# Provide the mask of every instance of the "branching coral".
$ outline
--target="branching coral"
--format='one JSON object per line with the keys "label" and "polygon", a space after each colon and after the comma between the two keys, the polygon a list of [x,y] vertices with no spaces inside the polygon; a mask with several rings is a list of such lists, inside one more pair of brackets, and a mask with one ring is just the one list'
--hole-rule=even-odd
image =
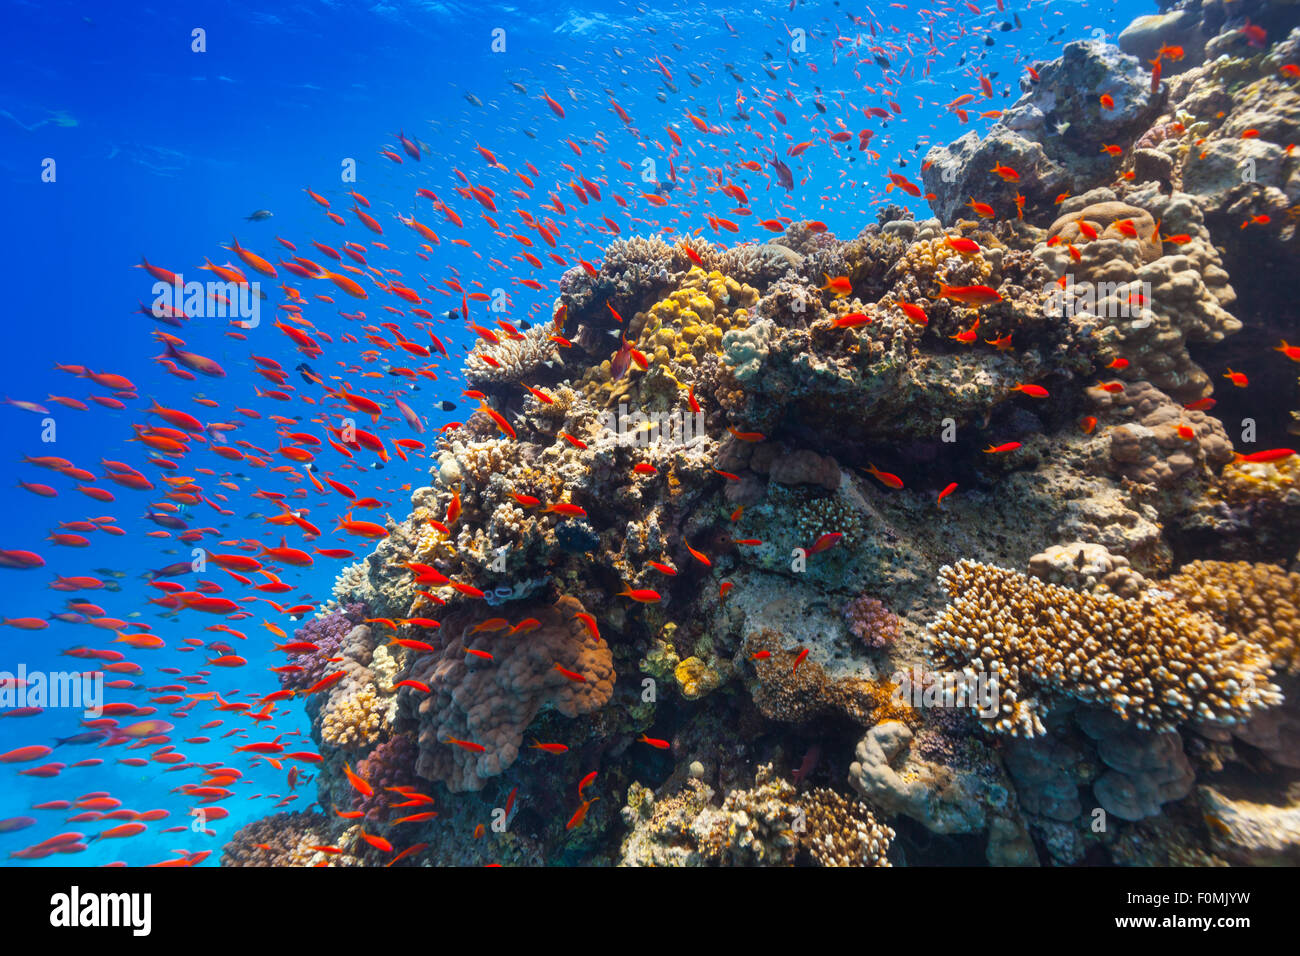
{"label": "branching coral", "polygon": [[361,810],[368,818],[383,818],[395,795],[387,788],[412,786],[416,784],[414,767],[417,756],[417,746],[408,734],[396,734],[377,746],[355,766],[355,773],[370,784],[373,793],[368,795],[357,793],[355,799],[355,809]]}
{"label": "branching coral", "polygon": [[817,788],[806,795],[801,802],[806,814],[804,842],[814,860],[821,866],[891,866],[886,855],[895,833],[893,829],[877,821],[862,801],[851,801],[834,791],[824,788]]}
{"label": "branching coral", "polygon": [[938,666],[960,669],[972,679],[995,680],[1000,702],[997,716],[984,721],[996,732],[1033,737],[1044,732],[1042,717],[1056,695],[1108,708],[1140,729],[1166,730],[1190,719],[1232,724],[1282,700],[1276,687],[1267,680],[1271,665],[1260,644],[1233,634],[1181,603],[1146,593],[1131,601],[1111,595],[1083,593],[1039,581],[1019,573],[969,561],[942,568],[939,578],[951,601],[931,625],[930,651]]}
{"label": "branching coral", "polygon": [[498,341],[494,343],[481,337],[465,360],[466,378],[471,385],[486,383],[529,383],[542,367],[555,364],[560,358],[558,345],[550,338],[554,331],[549,323],[542,323],[514,336],[502,331],[496,331]]}
{"label": "branching coral", "polygon": [[294,633],[294,641],[316,644],[317,650],[292,655],[289,661],[289,669],[280,671],[280,684],[286,689],[304,689],[318,682],[329,668],[328,659],[336,656],[348,635],[367,615],[367,608],[361,604],[351,604],[326,616],[308,621]]}
{"label": "branching coral", "polygon": [[1209,561],[1194,561],[1182,567],[1178,573],[1162,583],[1189,607],[1206,614],[1227,629],[1264,648],[1276,669],[1291,674],[1300,674],[1300,573],[1288,573],[1275,565],[1262,563]]}
{"label": "branching coral", "polygon": [[339,748],[362,749],[374,744],[378,739],[382,728],[387,722],[388,701],[380,697],[374,686],[365,686],[356,693],[337,700],[332,696],[330,702],[321,712],[321,735],[323,743]]}

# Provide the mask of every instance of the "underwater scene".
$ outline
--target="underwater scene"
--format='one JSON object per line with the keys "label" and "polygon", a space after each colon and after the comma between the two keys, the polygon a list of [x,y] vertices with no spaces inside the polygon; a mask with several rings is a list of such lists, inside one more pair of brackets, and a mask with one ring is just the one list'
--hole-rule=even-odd
{"label": "underwater scene", "polygon": [[1300,4],[1280,0],[882,2],[792,0],[487,4],[414,0],[181,3],[141,9],[57,0],[6,3],[0,137],[11,281],[3,340],[0,584],[0,858],[7,867],[967,867],[1238,867],[1300,864],[1300,62]]}

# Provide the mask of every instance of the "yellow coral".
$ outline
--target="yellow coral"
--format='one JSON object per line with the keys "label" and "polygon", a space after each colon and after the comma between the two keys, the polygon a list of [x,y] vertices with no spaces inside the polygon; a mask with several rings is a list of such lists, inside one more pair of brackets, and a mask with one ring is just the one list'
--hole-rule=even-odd
{"label": "yellow coral", "polygon": [[[708,272],[694,265],[684,277],[680,286],[648,309],[634,315],[628,323],[628,340],[651,360],[651,369],[694,368],[709,354],[718,352],[725,331],[748,326],[751,308],[758,302],[760,292],[715,270]],[[587,370],[580,382],[583,392],[600,407],[611,407],[625,396],[632,397],[632,405],[642,405],[638,377],[634,374],[614,383],[610,361]]]}
{"label": "yellow coral", "polygon": [[717,671],[711,668],[697,657],[692,656],[680,661],[674,669],[674,676],[684,697],[694,700],[704,696],[719,686],[721,682],[721,678]]}
{"label": "yellow coral", "polygon": [[361,748],[377,743],[380,730],[384,724],[388,707],[386,702],[379,697],[373,686],[368,686],[325,711],[322,716],[321,729],[322,740],[333,746],[341,748]]}
{"label": "yellow coral", "polygon": [[1218,490],[1223,497],[1232,502],[1243,503],[1267,499],[1280,499],[1300,488],[1300,455],[1294,455],[1276,462],[1255,462],[1239,461],[1226,464],[1220,476]]}
{"label": "yellow coral", "polygon": [[964,275],[969,275],[972,263],[977,281],[969,284],[980,284],[991,275],[992,267],[981,253],[965,255],[954,250],[944,238],[919,240],[910,245],[899,264],[898,268],[920,279],[931,279],[948,282],[952,268],[965,266]]}

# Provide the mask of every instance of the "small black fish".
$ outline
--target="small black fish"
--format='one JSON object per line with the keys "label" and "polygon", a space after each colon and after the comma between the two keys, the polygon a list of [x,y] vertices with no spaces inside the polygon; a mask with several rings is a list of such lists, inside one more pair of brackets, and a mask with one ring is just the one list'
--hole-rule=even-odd
{"label": "small black fish", "polygon": [[263,221],[272,217],[273,213],[269,210],[263,209],[255,210],[251,215],[245,217],[245,221]]}
{"label": "small black fish", "polygon": [[446,400],[444,400],[437,403],[437,407],[441,410],[447,412],[454,411],[457,407],[456,403]]}
{"label": "small black fish", "polygon": [[65,738],[55,737],[56,743],[56,747],[64,745],[83,745],[97,742],[108,736],[108,731],[104,730],[96,730],[79,733]]}

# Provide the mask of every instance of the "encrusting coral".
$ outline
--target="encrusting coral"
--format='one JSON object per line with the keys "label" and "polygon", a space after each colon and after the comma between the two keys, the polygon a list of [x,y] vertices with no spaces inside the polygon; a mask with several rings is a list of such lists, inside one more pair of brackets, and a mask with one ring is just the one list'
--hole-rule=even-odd
{"label": "encrusting coral", "polygon": [[[589,713],[605,705],[613,691],[614,675],[609,645],[596,637],[578,616],[586,612],[575,598],[563,596],[553,606],[524,609],[539,624],[523,638],[497,631],[475,630],[474,621],[464,620],[456,634],[455,621],[444,621],[437,652],[413,657],[406,678],[421,681],[432,690],[427,696],[405,688],[401,691],[402,707],[419,721],[417,774],[427,779],[443,781],[452,791],[480,790],[489,778],[506,771],[518,758],[525,730],[544,707],[571,718]],[[466,652],[471,649],[492,655],[488,658],[476,657]]]}

